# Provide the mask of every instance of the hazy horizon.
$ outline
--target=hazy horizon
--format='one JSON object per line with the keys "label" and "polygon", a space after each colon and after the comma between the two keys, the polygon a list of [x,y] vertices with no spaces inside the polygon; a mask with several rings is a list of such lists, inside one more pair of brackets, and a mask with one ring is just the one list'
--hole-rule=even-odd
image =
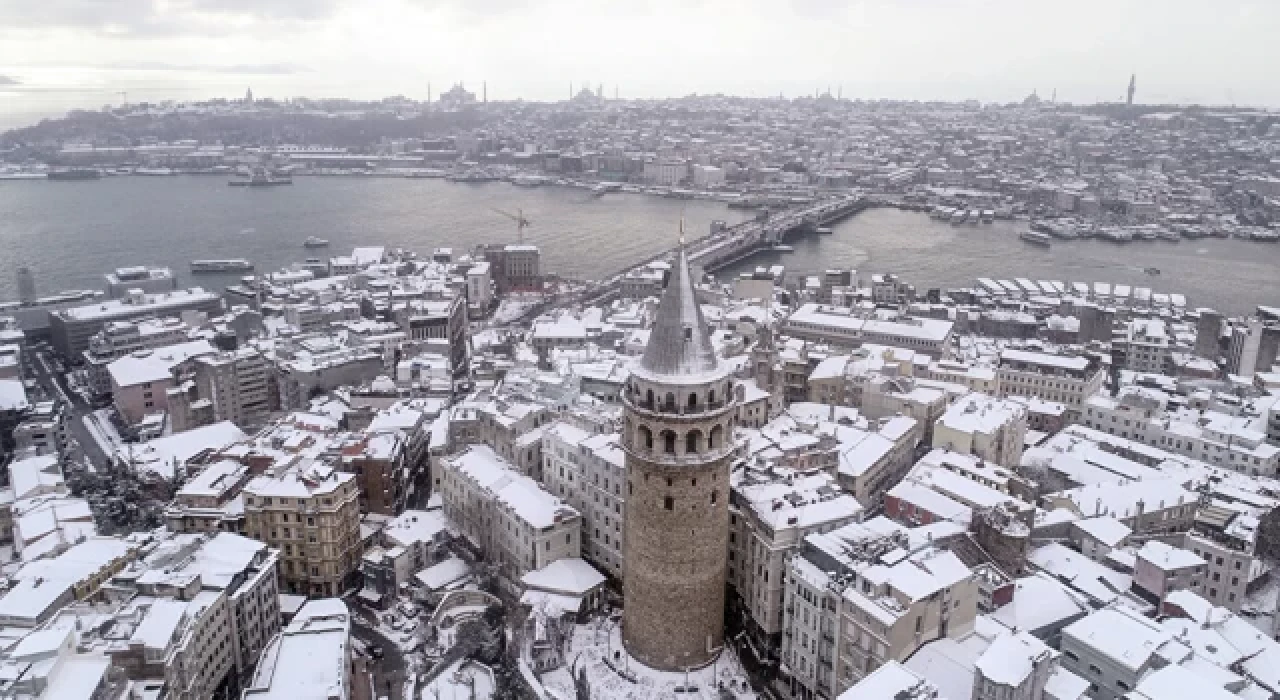
{"label": "hazy horizon", "polygon": [[1159,3],[1094,0],[1050,5],[1001,0],[918,0],[849,2],[801,0],[789,3],[661,0],[587,3],[574,0],[181,0],[48,0],[0,5],[0,128],[10,128],[75,109],[120,103],[122,90],[130,102],[238,97],[250,86],[258,96],[374,99],[397,94],[421,100],[461,81],[476,93],[487,80],[490,100],[557,100],[586,83],[627,98],[676,97],[693,93],[792,97],[830,88],[849,98],[1010,102],[1032,93],[1074,103],[1121,101],[1131,73],[1137,75],[1137,103],[1280,107],[1280,87],[1267,73],[1277,62],[1272,38],[1280,27],[1280,3],[1183,0]]}

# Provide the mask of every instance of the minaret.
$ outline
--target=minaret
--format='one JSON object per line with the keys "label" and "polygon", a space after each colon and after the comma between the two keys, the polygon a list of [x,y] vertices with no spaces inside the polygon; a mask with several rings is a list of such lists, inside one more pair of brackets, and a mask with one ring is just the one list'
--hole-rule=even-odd
{"label": "minaret", "polygon": [[729,515],[730,465],[734,449],[733,433],[740,395],[726,366],[717,357],[694,290],[681,228],[681,245],[658,310],[645,353],[628,380],[624,395],[625,416],[623,440],[628,478],[625,523],[623,643],[632,657],[653,668],[670,671],[701,667],[713,661],[723,645]]}
{"label": "minaret", "polygon": [[1132,106],[1134,96],[1136,89],[1136,74],[1131,74],[1131,78],[1127,92],[1127,105]]}

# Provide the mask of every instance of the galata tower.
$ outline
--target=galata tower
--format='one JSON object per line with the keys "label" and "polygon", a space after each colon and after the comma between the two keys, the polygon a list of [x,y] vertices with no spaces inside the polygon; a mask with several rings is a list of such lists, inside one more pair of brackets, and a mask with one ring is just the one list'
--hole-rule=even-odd
{"label": "galata tower", "polygon": [[733,431],[740,397],[729,371],[714,352],[708,328],[696,298],[682,236],[681,245],[658,310],[645,353],[628,380],[623,397],[625,406],[624,439],[627,473],[623,638],[628,653],[644,664],[663,671],[696,668],[711,662],[723,645],[729,515],[730,465],[734,448]]}

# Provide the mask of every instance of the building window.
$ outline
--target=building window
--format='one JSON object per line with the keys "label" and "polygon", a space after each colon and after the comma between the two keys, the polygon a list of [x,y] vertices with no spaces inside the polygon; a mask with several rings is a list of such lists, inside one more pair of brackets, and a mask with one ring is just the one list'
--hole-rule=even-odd
{"label": "building window", "polygon": [[672,496],[668,496],[664,498],[664,508],[669,511],[674,510],[674,500]]}

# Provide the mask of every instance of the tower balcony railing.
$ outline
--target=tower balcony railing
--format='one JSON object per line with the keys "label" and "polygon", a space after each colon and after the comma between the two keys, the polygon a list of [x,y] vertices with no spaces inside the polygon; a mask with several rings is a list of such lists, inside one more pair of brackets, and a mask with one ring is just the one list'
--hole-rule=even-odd
{"label": "tower balcony railing", "polygon": [[728,401],[722,400],[695,404],[691,406],[687,404],[673,404],[662,402],[629,400],[630,405],[634,408],[654,415],[671,416],[695,416],[718,411],[729,405]]}

